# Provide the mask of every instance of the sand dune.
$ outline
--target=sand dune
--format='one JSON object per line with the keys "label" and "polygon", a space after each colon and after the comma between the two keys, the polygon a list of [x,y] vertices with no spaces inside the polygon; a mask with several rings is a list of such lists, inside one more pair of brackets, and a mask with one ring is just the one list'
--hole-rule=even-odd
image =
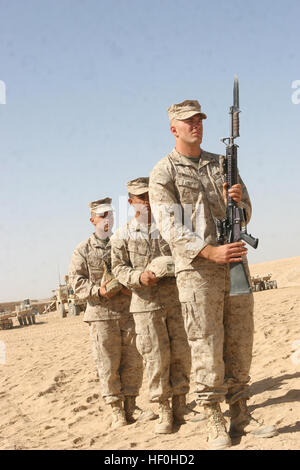
{"label": "sand dune", "polygon": [[[99,384],[90,351],[88,328],[82,321],[82,316],[62,319],[55,313],[39,316],[37,325],[21,327],[16,324],[13,330],[0,331],[0,340],[6,345],[6,364],[0,364],[0,449],[168,449],[172,450],[191,449],[206,449],[205,421],[197,424],[189,423],[175,429],[173,434],[158,436],[153,433],[154,423],[136,423],[119,430],[111,431],[109,413],[100,395]],[[252,379],[250,407],[255,417],[263,418],[266,422],[278,426],[279,435],[271,439],[258,439],[248,436],[233,441],[233,449],[299,449],[300,445],[300,294],[300,257],[250,266],[252,275],[273,272],[273,278],[278,280],[278,289],[255,293],[255,344],[251,375]],[[148,404],[146,378],[137,403],[142,407],[157,408]],[[188,401],[193,404],[193,376]],[[223,404],[223,410],[228,421],[227,405]]]}

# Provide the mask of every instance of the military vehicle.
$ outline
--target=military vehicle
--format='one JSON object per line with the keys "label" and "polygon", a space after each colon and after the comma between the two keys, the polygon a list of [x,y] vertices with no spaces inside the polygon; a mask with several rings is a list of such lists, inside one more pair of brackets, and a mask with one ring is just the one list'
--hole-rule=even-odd
{"label": "military vehicle", "polygon": [[30,299],[25,299],[25,300],[20,303],[20,304],[16,306],[15,314],[20,325],[21,326],[31,325],[36,323],[36,315],[38,314],[38,310],[35,309],[31,303]]}
{"label": "military vehicle", "polygon": [[43,311],[40,313],[44,314],[48,313],[52,311],[56,311],[56,297],[55,295],[55,300],[52,300],[48,302],[45,306]]}
{"label": "military vehicle", "polygon": [[13,328],[13,322],[12,318],[16,315],[13,313],[0,312],[0,330],[10,329]]}
{"label": "military vehicle", "polygon": [[86,301],[81,300],[75,295],[73,290],[69,282],[69,278],[66,274],[65,279],[65,284],[60,284],[58,289],[56,291],[56,309],[62,318],[66,318],[68,312],[69,315],[75,316],[79,315],[82,310],[85,310],[86,306]]}
{"label": "military vehicle", "polygon": [[273,273],[267,273],[269,274],[261,275],[255,275],[251,277],[251,281],[252,291],[255,292],[264,290],[273,289],[277,288],[277,281],[275,280],[271,280],[272,274]]}
{"label": "military vehicle", "polygon": [[67,308],[66,308],[68,304],[68,289],[66,285],[64,285],[60,284],[58,288],[56,290],[56,309],[62,318],[66,317],[67,313]]}

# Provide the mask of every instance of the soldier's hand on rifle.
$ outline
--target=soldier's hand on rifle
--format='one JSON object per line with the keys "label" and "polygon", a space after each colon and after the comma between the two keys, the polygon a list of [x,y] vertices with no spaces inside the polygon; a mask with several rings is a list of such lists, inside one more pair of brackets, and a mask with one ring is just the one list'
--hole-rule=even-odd
{"label": "soldier's hand on rifle", "polygon": [[105,298],[108,299],[115,295],[115,293],[110,293],[112,294],[107,293],[106,289],[106,285],[111,281],[108,280],[103,283],[99,289],[99,291],[98,291],[100,296]]}
{"label": "soldier's hand on rifle", "polygon": [[[231,198],[237,203],[240,203],[242,200],[242,188],[241,184],[235,184],[229,189],[228,193]],[[228,185],[229,184],[225,183],[223,185],[223,195],[226,205],[227,203],[227,189]]]}
{"label": "soldier's hand on rifle", "polygon": [[215,246],[208,245],[200,252],[198,256],[202,257],[215,262],[219,264],[223,264],[237,262],[242,261],[242,256],[246,255],[248,250],[245,247],[246,244],[242,241],[233,243],[227,244],[215,247]]}
{"label": "soldier's hand on rifle", "polygon": [[140,276],[140,283],[146,286],[155,286],[158,281],[159,280],[152,271],[144,271]]}

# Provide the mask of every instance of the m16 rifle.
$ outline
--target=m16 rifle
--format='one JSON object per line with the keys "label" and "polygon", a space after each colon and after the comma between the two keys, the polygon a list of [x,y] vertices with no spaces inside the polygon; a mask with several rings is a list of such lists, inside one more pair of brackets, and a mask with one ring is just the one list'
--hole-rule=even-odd
{"label": "m16 rifle", "polygon": [[[234,80],[233,99],[233,105],[230,109],[231,123],[231,136],[220,140],[226,145],[226,156],[222,162],[224,172],[226,177],[227,189],[227,202],[226,215],[225,219],[217,219],[218,243],[223,244],[236,242],[243,240],[255,249],[258,245],[258,240],[247,233],[245,209],[239,207],[237,203],[229,196],[228,191],[233,185],[238,184],[237,151],[238,146],[235,143],[235,138],[239,137],[239,115],[240,111],[239,106],[239,86],[238,79],[236,76]],[[242,261],[238,262],[230,263],[230,295],[233,296],[246,294],[250,294],[252,290]]]}

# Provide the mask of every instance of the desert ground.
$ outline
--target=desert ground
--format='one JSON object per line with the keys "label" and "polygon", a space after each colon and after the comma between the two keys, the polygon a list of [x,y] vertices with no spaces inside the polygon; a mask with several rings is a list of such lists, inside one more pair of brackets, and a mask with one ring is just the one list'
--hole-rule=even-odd
{"label": "desert ground", "polygon": [[[154,422],[137,422],[119,430],[110,430],[110,414],[100,395],[99,384],[90,350],[88,326],[82,320],[83,316],[60,318],[56,312],[38,316],[36,325],[21,327],[15,322],[14,329],[0,331],[0,340],[5,346],[6,355],[0,359],[0,449],[33,450],[53,449],[152,450],[199,450],[206,449],[205,421],[197,423],[189,422],[177,428],[169,435],[154,435]],[[251,397],[249,404],[254,417],[263,419],[265,423],[276,425],[279,432],[278,436],[268,439],[257,439],[249,435],[233,440],[232,450],[289,450],[300,449],[300,256],[251,266],[251,274],[272,273],[272,278],[277,280],[279,288],[255,293],[255,339],[251,378]],[[148,403],[147,380],[145,376],[143,386],[137,402],[140,407],[156,410],[156,406]],[[188,399],[191,407],[195,406],[193,392],[193,374],[191,380],[191,389]],[[221,404],[228,422],[228,405]]]}

